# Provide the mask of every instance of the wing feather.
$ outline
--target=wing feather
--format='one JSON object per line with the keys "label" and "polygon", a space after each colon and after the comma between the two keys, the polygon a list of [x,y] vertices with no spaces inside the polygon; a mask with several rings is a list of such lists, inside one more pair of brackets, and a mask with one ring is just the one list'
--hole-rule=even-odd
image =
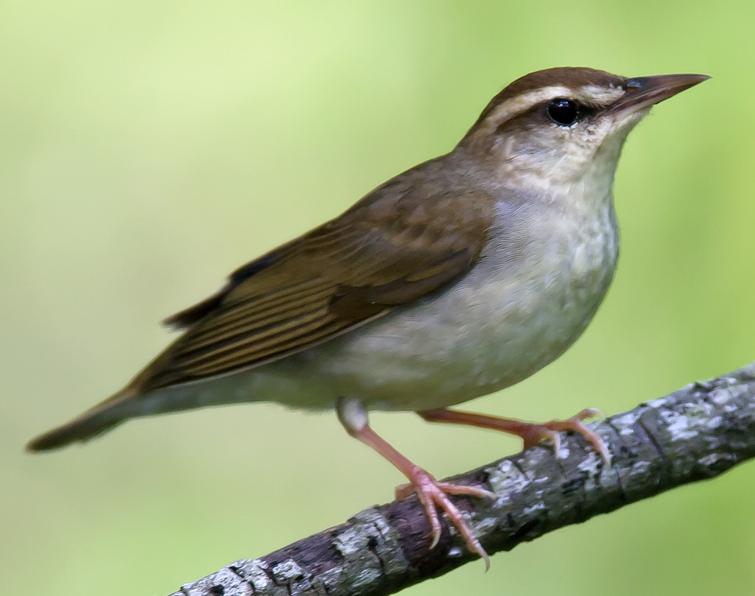
{"label": "wing feather", "polygon": [[329,288],[324,288],[290,297],[278,304],[273,304],[259,310],[250,311],[249,304],[234,317],[221,321],[206,329],[198,331],[194,338],[195,345],[199,346],[209,343],[219,341],[228,336],[249,333],[262,326],[270,326],[282,320],[289,319],[304,308],[311,308],[312,303],[329,297],[333,291]]}
{"label": "wing feather", "polygon": [[189,326],[186,332],[133,381],[140,392],[161,387],[191,382],[265,364],[329,340],[433,292],[470,269],[476,263],[485,244],[494,202],[485,194],[444,192],[439,196],[429,195],[420,187],[394,183],[377,190],[340,217],[238,269],[219,293],[172,318]]}

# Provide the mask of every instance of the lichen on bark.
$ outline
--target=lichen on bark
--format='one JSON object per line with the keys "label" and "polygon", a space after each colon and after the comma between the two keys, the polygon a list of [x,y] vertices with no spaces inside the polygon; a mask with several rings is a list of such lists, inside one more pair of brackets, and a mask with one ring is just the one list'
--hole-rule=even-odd
{"label": "lichen on bark", "polygon": [[[456,483],[480,485],[494,492],[497,498],[489,500],[462,498],[456,499],[488,552],[504,551],[563,526],[580,522],[686,483],[716,476],[755,455],[755,362],[746,367],[707,382],[699,382],[592,425],[608,445],[613,460],[610,467],[577,436],[564,436],[558,457],[547,446],[538,446],[454,477]],[[341,525],[303,539],[265,556],[239,560],[200,580],[187,584],[170,596],[232,596],[367,595],[390,594],[425,579],[440,575],[472,560],[453,528],[445,524],[439,545],[430,550],[428,524],[415,497],[363,510]]]}

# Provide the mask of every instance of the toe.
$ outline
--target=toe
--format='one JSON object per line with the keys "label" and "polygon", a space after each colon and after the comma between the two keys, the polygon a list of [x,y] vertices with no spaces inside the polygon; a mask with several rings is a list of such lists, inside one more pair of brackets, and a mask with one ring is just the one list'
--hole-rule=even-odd
{"label": "toe", "polygon": [[576,425],[574,430],[580,434],[593,448],[601,457],[606,465],[607,466],[611,466],[611,456],[605,441],[594,431],[582,423],[575,421]]}
{"label": "toe", "polygon": [[469,551],[477,554],[482,558],[485,563],[486,571],[490,565],[489,557],[479,541],[459,510],[451,501],[446,494],[440,487],[436,486],[434,491],[432,497],[436,505],[441,508],[462,537]]}
{"label": "toe", "polygon": [[438,482],[437,487],[441,489],[444,493],[454,495],[461,495],[472,496],[480,498],[494,499],[498,496],[493,492],[477,487],[447,483],[443,482]]}
{"label": "toe", "polygon": [[396,491],[398,495],[402,495],[411,490],[416,493],[431,527],[431,541],[430,550],[439,544],[442,529],[438,513],[438,508],[444,512],[451,523],[458,531],[470,552],[478,554],[485,561],[486,571],[489,567],[489,557],[461,512],[450,499],[448,495],[460,495],[489,498],[495,498],[496,494],[481,488],[436,481],[431,475],[423,470],[417,469],[412,473],[411,484],[398,487]]}
{"label": "toe", "polygon": [[400,485],[395,488],[394,493],[396,500],[400,500],[406,498],[411,495],[414,494],[415,490],[414,486],[410,483],[406,483]]}
{"label": "toe", "polygon": [[600,409],[594,408],[585,408],[572,418],[582,421],[587,420],[598,417],[604,417],[603,413]]}
{"label": "toe", "polygon": [[436,500],[434,497],[434,488],[435,490],[434,479],[428,475],[423,477],[418,478],[413,487],[422,506],[431,528],[431,540],[430,549],[432,550],[439,542],[441,534],[441,525],[436,507]]}
{"label": "toe", "polygon": [[576,416],[564,421],[557,421],[549,424],[550,428],[566,431],[571,431],[577,433],[583,437],[601,457],[606,465],[610,465],[611,457],[606,444],[597,432],[595,432],[582,422],[579,416],[588,410],[585,410]]}

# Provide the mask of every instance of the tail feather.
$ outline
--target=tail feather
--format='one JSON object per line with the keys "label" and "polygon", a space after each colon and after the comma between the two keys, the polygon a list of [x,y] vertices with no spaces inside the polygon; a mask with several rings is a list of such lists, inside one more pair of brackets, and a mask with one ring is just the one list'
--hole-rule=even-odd
{"label": "tail feather", "polygon": [[31,440],[26,447],[28,451],[34,452],[51,450],[56,449],[77,441],[86,441],[110,430],[125,420],[128,416],[124,415],[120,403],[126,395],[117,394],[106,400],[67,423],[53,429]]}

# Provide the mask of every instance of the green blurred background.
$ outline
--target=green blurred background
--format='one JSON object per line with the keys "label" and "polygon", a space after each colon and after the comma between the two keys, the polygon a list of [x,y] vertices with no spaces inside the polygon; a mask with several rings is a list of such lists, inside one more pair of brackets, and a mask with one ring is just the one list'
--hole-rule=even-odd
{"label": "green blurred background", "polygon": [[[754,10],[752,2],[683,2],[579,0],[568,2],[146,2],[28,2],[4,0],[0,5],[0,239],[2,335],[0,574],[5,594],[164,594],[237,558],[259,555],[335,523],[369,504],[388,500],[400,478],[390,466],[345,435],[333,414],[299,414],[271,405],[236,406],[137,421],[94,443],[45,456],[26,456],[20,448],[29,437],[81,411],[117,388],[170,340],[156,321],[217,289],[225,274],[250,258],[336,214],[387,177],[452,147],[498,88],[526,72],[555,65],[587,65],[630,75],[693,71],[713,74],[713,80],[659,107],[630,137],[618,173],[615,192],[624,239],[618,276],[594,323],[572,350],[530,381],[472,404],[478,410],[537,420],[569,415],[590,404],[614,413],[698,379],[722,373],[755,359],[755,205]],[[755,592],[755,467],[749,464],[709,483],[693,485],[559,532],[495,557],[488,575],[478,563],[408,590],[406,594],[631,595],[751,594]],[[411,414],[376,414],[373,424],[408,455],[440,476],[464,470],[518,449],[517,442],[489,432],[427,425]]]}

